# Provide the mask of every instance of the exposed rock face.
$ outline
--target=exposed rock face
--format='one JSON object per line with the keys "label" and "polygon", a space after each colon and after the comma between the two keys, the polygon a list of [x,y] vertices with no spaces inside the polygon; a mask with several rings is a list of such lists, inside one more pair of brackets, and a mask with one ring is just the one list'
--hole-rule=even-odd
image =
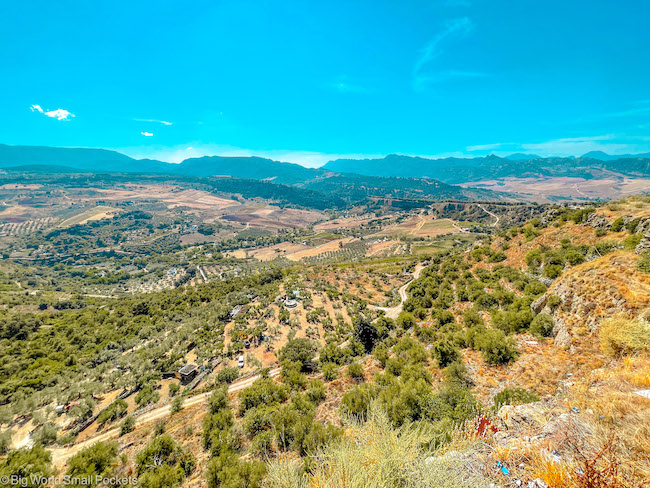
{"label": "exposed rock face", "polygon": [[635,253],[640,254],[646,251],[650,250],[650,233],[649,233],[645,235],[644,236],[641,241],[635,248]]}
{"label": "exposed rock face", "polygon": [[497,426],[499,431],[494,434],[495,440],[503,446],[512,447],[522,442],[535,443],[539,444],[543,441],[545,445],[561,450],[561,446],[565,444],[567,438],[587,440],[593,435],[594,430],[588,415],[584,415],[578,411],[565,412],[552,400],[540,401],[516,406],[510,405],[503,406],[497,413]]}
{"label": "exposed rock face", "polygon": [[[639,272],[636,267],[637,257],[633,252],[617,251],[573,268],[554,281],[544,295],[536,300],[530,307],[537,313],[542,312],[550,314],[554,320],[553,333],[557,344],[565,347],[571,344],[572,330],[577,327],[588,327],[591,331],[595,330],[601,320],[618,313],[636,316],[649,306],[650,300],[650,275]],[[553,311],[547,305],[550,295],[556,295],[560,300],[560,305]]]}
{"label": "exposed rock face", "polygon": [[607,218],[599,214],[595,213],[588,214],[585,224],[598,229],[609,229],[612,224]]}

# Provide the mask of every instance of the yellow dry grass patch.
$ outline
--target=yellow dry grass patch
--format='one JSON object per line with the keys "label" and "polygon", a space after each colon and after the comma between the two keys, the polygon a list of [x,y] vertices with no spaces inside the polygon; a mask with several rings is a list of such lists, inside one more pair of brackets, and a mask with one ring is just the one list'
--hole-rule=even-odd
{"label": "yellow dry grass patch", "polygon": [[351,238],[345,238],[343,239],[337,239],[317,247],[303,250],[286,256],[288,260],[294,261],[298,261],[304,258],[307,258],[319,255],[328,252],[335,252],[339,250],[341,246],[359,239]]}
{"label": "yellow dry grass patch", "polygon": [[81,225],[91,221],[94,221],[112,217],[118,213],[119,211],[114,208],[105,206],[98,206],[93,208],[92,208],[65,220],[57,226],[61,228],[65,228],[77,225]]}

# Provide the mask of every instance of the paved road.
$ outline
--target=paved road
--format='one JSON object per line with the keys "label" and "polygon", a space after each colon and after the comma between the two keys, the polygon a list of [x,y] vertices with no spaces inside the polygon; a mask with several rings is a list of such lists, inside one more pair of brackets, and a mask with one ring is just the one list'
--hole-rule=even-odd
{"label": "paved road", "polygon": [[[53,464],[61,466],[71,457],[80,451],[98,442],[105,441],[119,437],[119,426],[103,432],[99,432],[85,440],[67,448],[56,448],[52,450],[52,458]],[[160,419],[170,415],[171,404],[167,404],[143,413],[137,417],[135,424],[139,425]],[[233,382],[229,387],[228,392],[233,393],[248,387],[261,376],[259,374]],[[212,391],[193,396],[186,399],[183,404],[183,408],[193,406],[207,401]],[[273,377],[280,374],[280,368],[276,367],[269,371],[269,376]]]}

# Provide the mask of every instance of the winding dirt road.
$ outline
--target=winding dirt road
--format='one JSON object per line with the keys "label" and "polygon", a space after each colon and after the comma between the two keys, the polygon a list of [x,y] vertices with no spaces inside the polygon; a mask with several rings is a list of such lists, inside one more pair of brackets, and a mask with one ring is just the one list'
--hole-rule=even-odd
{"label": "winding dirt road", "polygon": [[393,307],[373,307],[377,310],[385,310],[385,316],[394,320],[396,319],[402,311],[404,303],[408,299],[407,290],[408,286],[415,280],[418,279],[421,272],[426,266],[418,263],[415,268],[412,279],[398,289],[398,293],[400,297],[400,303]]}
{"label": "winding dirt road", "polygon": [[492,227],[496,227],[498,224],[500,219],[499,216],[488,210],[481,204],[477,204],[479,208],[480,208],[487,213],[495,218],[496,220],[495,222],[491,224]]}

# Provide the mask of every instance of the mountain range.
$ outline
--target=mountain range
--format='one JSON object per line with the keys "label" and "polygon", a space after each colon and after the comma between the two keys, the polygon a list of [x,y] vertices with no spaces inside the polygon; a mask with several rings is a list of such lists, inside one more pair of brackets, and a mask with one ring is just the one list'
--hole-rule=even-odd
{"label": "mountain range", "polygon": [[549,158],[519,153],[504,157],[492,155],[472,158],[459,158],[455,157],[434,159],[393,154],[377,159],[340,159],[329,162],[320,168],[306,168],[300,165],[258,157],[233,157],[211,156],[187,159],[178,164],[148,159],[137,160],[116,151],[101,149],[0,145],[0,168],[10,172],[51,173],[130,173],[171,175],[189,177],[219,176],[260,180],[274,184],[291,186],[355,201],[369,197],[500,200],[509,197],[505,194],[482,189],[462,188],[455,185],[509,177],[523,178],[544,176],[549,177],[567,176],[571,177],[600,178],[605,176],[650,177],[650,153],[634,155],[613,156],[600,152],[591,152],[579,157]]}

